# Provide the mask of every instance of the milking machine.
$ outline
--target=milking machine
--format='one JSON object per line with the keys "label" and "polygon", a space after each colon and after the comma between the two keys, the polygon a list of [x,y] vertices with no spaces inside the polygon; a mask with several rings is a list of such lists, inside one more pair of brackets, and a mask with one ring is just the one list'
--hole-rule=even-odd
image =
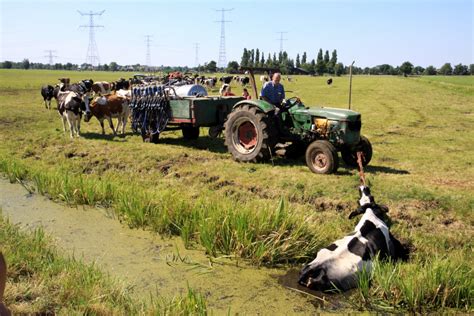
{"label": "milking machine", "polygon": [[140,132],[144,141],[157,142],[160,133],[165,129],[170,117],[169,95],[164,85],[158,84],[142,84],[132,87],[132,93],[130,107],[132,114],[132,130],[137,133]]}

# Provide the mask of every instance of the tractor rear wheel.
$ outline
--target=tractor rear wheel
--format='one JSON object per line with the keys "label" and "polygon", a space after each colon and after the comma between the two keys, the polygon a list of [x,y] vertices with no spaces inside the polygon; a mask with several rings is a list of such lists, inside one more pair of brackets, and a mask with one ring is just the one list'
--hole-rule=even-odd
{"label": "tractor rear wheel", "polygon": [[348,148],[346,147],[341,150],[341,156],[344,162],[347,166],[354,167],[358,167],[357,158],[357,151],[362,151],[364,157],[363,162],[363,166],[368,165],[371,160],[372,156],[372,146],[369,140],[364,136],[360,136],[360,142],[353,148]]}
{"label": "tractor rear wheel", "polygon": [[271,153],[277,141],[277,136],[272,119],[272,114],[268,115],[264,113],[255,106],[245,104],[236,108],[229,114],[225,123],[225,144],[235,160],[242,162],[254,162],[267,160],[271,157]]}
{"label": "tractor rear wheel", "polygon": [[200,129],[199,127],[189,126],[183,126],[182,129],[183,138],[187,139],[188,140],[193,140],[198,138],[199,137]]}
{"label": "tractor rear wheel", "polygon": [[307,165],[312,172],[319,174],[328,174],[336,172],[338,168],[339,162],[336,148],[329,142],[324,140],[318,140],[311,143],[308,147],[305,154],[306,160]]}

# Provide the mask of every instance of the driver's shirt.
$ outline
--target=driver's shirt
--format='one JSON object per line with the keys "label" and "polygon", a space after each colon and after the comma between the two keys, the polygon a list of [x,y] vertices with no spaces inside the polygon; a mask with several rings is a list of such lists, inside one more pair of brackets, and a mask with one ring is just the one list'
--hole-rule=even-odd
{"label": "driver's shirt", "polygon": [[266,97],[273,104],[279,106],[282,102],[285,97],[285,95],[284,88],[282,84],[274,84],[272,80],[271,82],[266,83],[262,89],[260,94],[262,97]]}

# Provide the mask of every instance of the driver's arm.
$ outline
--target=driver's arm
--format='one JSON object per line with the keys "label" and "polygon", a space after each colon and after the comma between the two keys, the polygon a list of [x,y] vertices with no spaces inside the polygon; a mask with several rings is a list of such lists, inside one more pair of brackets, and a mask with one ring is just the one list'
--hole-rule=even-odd
{"label": "driver's arm", "polygon": [[271,103],[271,102],[267,97],[262,95],[261,98],[263,100],[267,102]]}

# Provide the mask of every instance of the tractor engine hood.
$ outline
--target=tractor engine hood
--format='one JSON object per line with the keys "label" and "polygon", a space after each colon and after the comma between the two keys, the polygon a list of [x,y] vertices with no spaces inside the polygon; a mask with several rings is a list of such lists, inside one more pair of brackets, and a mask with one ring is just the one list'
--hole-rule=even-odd
{"label": "tractor engine hood", "polygon": [[329,120],[338,121],[359,121],[361,116],[360,113],[350,110],[337,108],[323,107],[308,108],[300,107],[295,107],[289,110],[292,115],[296,116],[305,117],[311,116],[312,117],[318,117],[325,118]]}

